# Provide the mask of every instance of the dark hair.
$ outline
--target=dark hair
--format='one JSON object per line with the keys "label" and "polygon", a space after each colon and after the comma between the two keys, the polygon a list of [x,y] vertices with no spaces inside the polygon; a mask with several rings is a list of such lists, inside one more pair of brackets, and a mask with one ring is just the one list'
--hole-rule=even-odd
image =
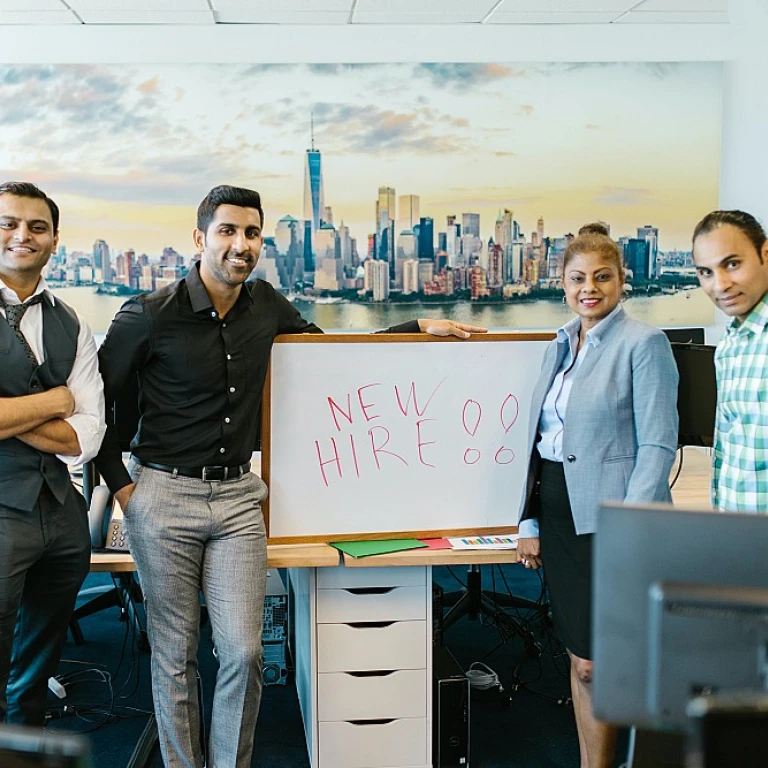
{"label": "dark hair", "polygon": [[259,193],[253,190],[225,185],[220,185],[213,188],[199,205],[197,213],[197,228],[205,233],[215,215],[216,209],[222,205],[232,205],[240,207],[254,208],[259,212],[262,229],[264,225],[264,216]]}
{"label": "dark hair", "polygon": [[610,236],[608,227],[603,222],[593,222],[583,225],[578,231],[579,236],[587,234],[600,235],[608,237]]}
{"label": "dark hair", "polygon": [[623,272],[623,259],[617,243],[606,235],[589,231],[584,234],[579,234],[567,247],[564,254],[563,265],[564,270],[575,256],[586,253],[599,253],[605,260],[613,262],[620,274]]}
{"label": "dark hair", "polygon": [[58,234],[59,220],[60,215],[58,205],[35,185],[29,182],[21,182],[10,181],[0,184],[0,195],[5,194],[9,194],[18,197],[37,199],[44,200],[50,210],[54,234]]}
{"label": "dark hair", "polygon": [[759,221],[751,214],[738,210],[717,210],[709,213],[697,224],[694,230],[692,241],[693,246],[697,238],[725,225],[729,225],[737,228],[752,242],[762,263],[762,250],[767,240],[766,233]]}

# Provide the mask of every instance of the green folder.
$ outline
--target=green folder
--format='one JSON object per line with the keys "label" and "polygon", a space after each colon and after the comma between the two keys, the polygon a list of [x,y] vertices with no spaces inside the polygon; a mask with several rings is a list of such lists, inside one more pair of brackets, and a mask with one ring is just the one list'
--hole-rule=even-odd
{"label": "green folder", "polygon": [[383,540],[361,541],[337,542],[331,543],[331,545],[344,553],[356,558],[377,555],[426,547],[427,545],[420,541],[415,539],[398,539],[396,540]]}

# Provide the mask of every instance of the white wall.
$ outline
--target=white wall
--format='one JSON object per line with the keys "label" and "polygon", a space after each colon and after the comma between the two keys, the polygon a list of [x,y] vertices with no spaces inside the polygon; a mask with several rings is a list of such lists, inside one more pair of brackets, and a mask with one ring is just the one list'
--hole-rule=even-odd
{"label": "white wall", "polygon": [[106,26],[4,27],[2,62],[31,63],[97,62],[102,63],[271,62],[495,61],[725,61],[723,140],[720,197],[721,207],[742,207],[768,223],[768,54],[768,0],[730,0],[730,24],[671,25],[548,25],[517,27],[496,25],[408,26],[233,26]]}

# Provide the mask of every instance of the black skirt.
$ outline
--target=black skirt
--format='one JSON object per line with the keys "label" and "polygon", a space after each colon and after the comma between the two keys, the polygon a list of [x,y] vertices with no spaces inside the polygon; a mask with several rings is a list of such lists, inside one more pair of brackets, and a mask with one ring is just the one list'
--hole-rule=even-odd
{"label": "black skirt", "polygon": [[563,464],[558,462],[541,461],[538,518],[539,516],[541,554],[545,577],[549,590],[556,635],[568,650],[575,655],[588,660],[592,659],[591,627],[592,571],[593,534],[576,535],[565,479]]}

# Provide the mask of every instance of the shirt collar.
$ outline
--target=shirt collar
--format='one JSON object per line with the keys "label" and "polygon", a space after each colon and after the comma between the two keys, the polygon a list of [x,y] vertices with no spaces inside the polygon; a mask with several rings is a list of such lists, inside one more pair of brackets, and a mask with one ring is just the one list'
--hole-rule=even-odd
{"label": "shirt collar", "polygon": [[[586,341],[596,348],[602,342],[607,332],[618,319],[626,315],[621,303],[605,317],[595,326],[586,332]],[[573,342],[578,339],[578,335],[581,327],[581,320],[577,315],[557,330],[557,341],[561,343],[569,342]]]}
{"label": "shirt collar", "polygon": [[[185,279],[193,312],[209,311],[213,305],[200,275],[200,262],[198,261],[192,265]],[[248,301],[253,302],[253,298],[250,291],[250,286],[244,282],[238,297],[238,302],[243,301],[244,295]]]}
{"label": "shirt collar", "polygon": [[738,318],[733,318],[726,330],[728,334],[741,332],[762,333],[768,324],[768,292],[753,308],[742,323]]}
{"label": "shirt collar", "polygon": [[[55,306],[55,297],[48,287],[44,277],[41,275],[32,296],[44,293],[46,298],[52,306]],[[8,286],[0,278],[0,292],[8,304],[17,304],[21,303],[16,292]]]}

